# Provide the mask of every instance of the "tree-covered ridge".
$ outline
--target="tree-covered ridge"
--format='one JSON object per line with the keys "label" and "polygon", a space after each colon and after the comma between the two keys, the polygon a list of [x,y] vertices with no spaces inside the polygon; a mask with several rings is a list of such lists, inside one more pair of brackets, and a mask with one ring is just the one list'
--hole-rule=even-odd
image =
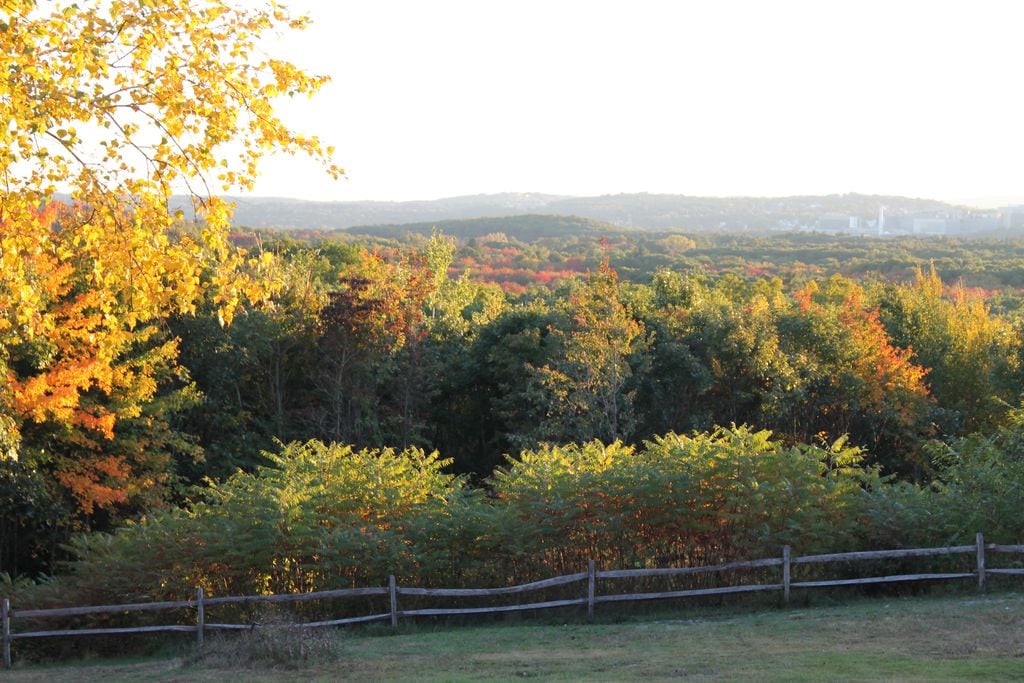
{"label": "tree-covered ridge", "polygon": [[602,221],[568,215],[531,215],[458,219],[394,225],[374,225],[356,226],[345,231],[353,234],[398,239],[408,235],[419,235],[428,236],[438,230],[459,240],[484,238],[493,234],[506,232],[525,242],[530,242],[543,237],[565,237],[577,235],[600,235],[611,232],[621,232],[621,227]]}
{"label": "tree-covered ridge", "polygon": [[[471,279],[495,283],[511,294],[522,294],[535,287],[553,288],[567,278],[595,269],[608,253],[621,279],[646,284],[659,268],[718,276],[731,273],[747,279],[777,276],[787,283],[827,278],[833,274],[898,282],[913,281],[919,268],[934,268],[948,288],[963,286],[972,294],[986,299],[1000,311],[1017,308],[1016,298],[1024,286],[1024,238],[898,237],[879,239],[817,233],[784,233],[772,235],[743,237],[727,233],[626,232],[616,229],[565,235],[558,232],[527,237],[516,233],[517,218],[500,218],[484,222],[493,232],[457,240],[451,275],[468,274]],[[429,237],[421,233],[405,233],[399,238],[341,236],[325,231],[237,231],[231,238],[238,244],[250,249],[261,243],[265,248],[290,253],[311,247],[325,254],[338,254],[364,245],[388,250],[424,244]]]}
{"label": "tree-covered ridge", "polygon": [[[538,215],[576,216],[621,226],[649,230],[726,230],[758,233],[782,227],[814,226],[826,216],[857,217],[866,221],[877,217],[882,205],[893,215],[972,215],[976,211],[933,200],[903,197],[854,194],[780,197],[704,197],[681,195],[640,193],[579,197],[510,192],[506,193],[399,202],[371,201],[306,201],[275,198],[235,197],[237,223],[248,228],[302,230],[348,230],[362,232],[357,226],[436,224],[455,220]],[[177,201],[180,206],[187,207],[189,202]]]}

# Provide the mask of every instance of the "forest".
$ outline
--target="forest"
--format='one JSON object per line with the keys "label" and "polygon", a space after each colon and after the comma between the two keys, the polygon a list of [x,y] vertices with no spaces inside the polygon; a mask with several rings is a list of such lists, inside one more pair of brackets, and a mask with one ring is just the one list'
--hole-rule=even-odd
{"label": "forest", "polygon": [[[434,229],[360,236],[350,232],[247,231],[234,223],[224,193],[253,187],[259,163],[273,150],[305,155],[338,176],[330,147],[292,130],[273,114],[275,97],[312,95],[325,81],[278,59],[255,60],[261,35],[305,25],[276,5],[243,11],[221,2],[96,3],[52,8],[17,0],[5,4],[0,41],[12,76],[0,86],[0,110],[12,124],[0,129],[0,469],[0,588],[29,604],[179,597],[201,584],[211,596],[233,591],[279,592],[377,583],[389,572],[427,584],[497,585],[579,566],[587,557],[622,566],[729,560],[793,544],[804,551],[954,542],[983,531],[991,541],[1019,541],[1024,528],[1022,238],[870,240],[814,233],[764,236],[613,231],[597,221],[569,216],[487,220],[486,229],[456,237]],[[183,183],[192,189],[189,211],[171,209],[172,190]]]}
{"label": "forest", "polygon": [[[109,365],[119,384],[79,392],[77,410],[66,414],[37,407],[57,394],[32,388],[61,382],[62,362],[84,341],[75,334],[6,347],[17,400],[4,419],[19,432],[17,457],[3,460],[2,558],[9,581],[28,580],[72,564],[79,592],[86,576],[128,589],[156,573],[147,590],[166,595],[204,581],[221,590],[305,590],[370,581],[389,564],[425,580],[493,581],[574,566],[586,553],[618,562],[718,560],[787,541],[821,549],[951,541],[983,527],[990,538],[1018,538],[1022,527],[1021,319],[1016,289],[991,290],[943,280],[938,270],[971,259],[986,263],[976,277],[994,277],[1017,253],[1015,245],[877,242],[846,262],[849,274],[829,273],[835,257],[816,237],[717,246],[723,268],[706,268],[707,254],[687,265],[637,260],[629,282],[615,268],[644,246],[613,238],[580,244],[578,237],[529,244],[503,236],[459,242],[436,231],[431,237],[376,243],[298,240],[281,233],[250,236],[251,249],[232,248],[253,294],[242,298],[230,322],[210,303],[157,317],[133,331]],[[502,257],[533,276],[518,288],[492,280]],[[694,239],[673,234],[682,256],[700,248]]]}

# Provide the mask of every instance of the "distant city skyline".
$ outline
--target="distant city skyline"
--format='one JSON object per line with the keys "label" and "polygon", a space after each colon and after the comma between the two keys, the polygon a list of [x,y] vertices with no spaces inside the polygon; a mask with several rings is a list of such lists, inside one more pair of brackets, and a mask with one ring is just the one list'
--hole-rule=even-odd
{"label": "distant city skyline", "polygon": [[857,193],[924,197],[985,207],[1024,202],[1024,140],[1019,119],[1024,95],[1016,86],[1017,36],[1024,7],[1013,2],[760,2],[534,2],[337,2],[294,0],[289,6],[312,17],[313,27],[272,47],[278,54],[334,79],[318,97],[281,103],[284,120],[334,146],[349,178],[334,183],[305,159],[270,158],[266,161],[254,195],[340,201],[425,199],[506,192],[534,192],[582,196],[638,192],[715,196],[779,196]]}

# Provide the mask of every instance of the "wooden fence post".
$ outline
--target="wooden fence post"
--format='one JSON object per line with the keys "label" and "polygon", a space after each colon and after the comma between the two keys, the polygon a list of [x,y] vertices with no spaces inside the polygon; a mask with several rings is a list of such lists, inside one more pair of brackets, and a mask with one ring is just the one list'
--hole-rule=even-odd
{"label": "wooden fence post", "polygon": [[391,618],[391,624],[393,628],[397,628],[398,624],[398,620],[397,585],[395,575],[390,575],[389,578],[390,614]]}
{"label": "wooden fence post", "polygon": [[197,648],[202,649],[204,642],[204,630],[205,620],[204,597],[204,589],[201,587],[197,587],[196,592],[197,625],[196,629],[197,633]]}
{"label": "wooden fence post", "polygon": [[784,545],[783,550],[783,582],[784,604],[788,604],[790,599],[791,573],[791,561],[790,563],[791,550],[789,545]]}
{"label": "wooden fence post", "polygon": [[979,591],[983,591],[986,577],[985,558],[985,550],[984,537],[982,533],[978,532],[976,535],[977,557],[977,567],[978,587]]}
{"label": "wooden fence post", "polygon": [[9,598],[4,598],[2,602],[2,645],[4,666],[8,669],[12,668],[11,647],[10,605]]}
{"label": "wooden fence post", "polygon": [[588,562],[588,590],[587,613],[588,619],[592,619],[594,615],[596,588],[596,565],[595,560],[591,559]]}

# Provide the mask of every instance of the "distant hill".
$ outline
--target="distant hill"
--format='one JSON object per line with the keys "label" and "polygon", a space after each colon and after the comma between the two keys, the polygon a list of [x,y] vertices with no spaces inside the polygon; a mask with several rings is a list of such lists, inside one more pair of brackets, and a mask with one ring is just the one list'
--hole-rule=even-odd
{"label": "distant hill", "polygon": [[502,233],[517,240],[530,241],[543,237],[621,233],[623,228],[609,223],[576,216],[546,215],[531,214],[515,216],[444,220],[393,225],[356,226],[344,230],[349,233],[389,238],[399,238],[409,233],[430,235],[435,228],[446,235],[466,240]]}
{"label": "distant hill", "polygon": [[[238,227],[325,230],[347,229],[364,226],[404,226],[408,224],[438,224],[457,220],[530,215],[549,215],[572,216],[600,221],[624,228],[695,231],[704,230],[765,231],[789,227],[812,227],[824,216],[855,216],[867,220],[877,216],[880,206],[885,206],[887,215],[960,212],[964,208],[929,199],[853,194],[772,198],[760,197],[698,197],[662,194],[624,194],[589,197],[572,197],[534,193],[504,193],[407,202],[321,202],[271,198],[230,198],[236,203],[235,222]],[[171,206],[186,208],[191,204],[179,198]]]}
{"label": "distant hill", "polygon": [[757,197],[700,197],[644,193],[558,199],[551,202],[545,212],[580,215],[631,227],[654,229],[763,231],[788,225],[792,227],[812,226],[824,215],[834,214],[860,217],[866,219],[877,216],[880,205],[892,213],[943,212],[954,211],[958,208],[936,200],[852,194],[819,196],[799,196],[775,198]]}
{"label": "distant hill", "polygon": [[544,208],[562,197],[531,193],[506,193],[491,195],[479,195],[432,200],[397,202],[362,201],[348,202],[326,202],[271,198],[235,197],[230,200],[236,202],[235,225],[253,228],[312,229],[343,229],[359,226],[434,222],[468,218],[495,217],[540,213],[553,213]]}

